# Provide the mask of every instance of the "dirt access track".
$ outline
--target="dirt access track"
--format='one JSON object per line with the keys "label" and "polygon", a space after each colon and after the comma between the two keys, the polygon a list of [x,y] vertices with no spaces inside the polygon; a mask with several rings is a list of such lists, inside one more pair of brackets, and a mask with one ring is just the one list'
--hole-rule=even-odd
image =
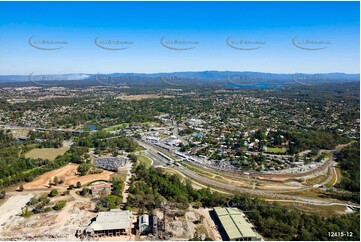
{"label": "dirt access track", "polygon": [[77,172],[78,164],[69,164],[67,165],[52,171],[47,172],[35,179],[34,181],[24,184],[24,189],[32,189],[47,188],[49,184],[49,179],[53,180],[56,175],[59,179],[64,178],[65,182],[57,186],[59,187],[67,187],[70,185],[75,185],[79,181],[83,186],[93,181],[100,180],[109,180],[113,172],[103,170],[105,171],[99,174],[92,174],[84,176],[79,176]]}

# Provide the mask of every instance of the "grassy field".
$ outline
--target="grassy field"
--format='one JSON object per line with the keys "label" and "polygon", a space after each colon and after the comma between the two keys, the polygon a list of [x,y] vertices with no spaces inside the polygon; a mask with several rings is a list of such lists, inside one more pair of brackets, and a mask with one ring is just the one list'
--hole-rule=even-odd
{"label": "grassy field", "polygon": [[335,185],[341,181],[341,172],[339,168],[331,168],[334,169],[333,177],[332,178],[326,185],[326,186],[331,187],[334,185]]}
{"label": "grassy field", "polygon": [[341,183],[342,177],[342,172],[340,168],[339,167],[335,167],[337,174],[337,180],[336,184],[337,184]]}
{"label": "grassy field", "polygon": [[225,176],[218,175],[212,171],[208,171],[192,165],[188,163],[182,162],[182,165],[186,167],[190,170],[198,174],[199,175],[209,179],[212,180],[228,184],[231,184],[235,186],[236,187],[243,187],[251,188],[250,184],[240,179],[236,180],[234,180]]}
{"label": "grassy field", "polygon": [[115,131],[119,129],[124,128],[130,125],[128,124],[130,123],[121,123],[123,124],[119,124],[109,127],[102,129],[105,131],[109,131],[107,132],[111,131]]}
{"label": "grassy field", "polygon": [[324,157],[329,158],[330,158],[334,155],[331,154],[333,153],[328,152],[324,153]]}
{"label": "grassy field", "polygon": [[266,152],[271,153],[285,153],[286,151],[286,149],[284,148],[268,148],[267,147]]}
{"label": "grassy field", "polygon": [[309,198],[322,198],[323,194],[318,188],[311,188],[311,189],[299,191],[288,191],[283,193],[283,194],[295,196],[299,196]]}
{"label": "grassy field", "polygon": [[300,211],[307,213],[317,213],[323,216],[327,216],[326,217],[334,215],[338,213],[344,213],[346,208],[344,208],[346,207],[341,205],[323,206],[319,206],[307,204],[298,203],[290,202],[279,202],[283,205],[287,206],[292,207]]}
{"label": "grassy field", "polygon": [[111,179],[115,178],[115,179],[120,181],[125,182],[127,175],[127,170],[123,170],[119,171],[117,174],[113,174],[111,177]]}
{"label": "grassy field", "polygon": [[327,179],[328,176],[326,175],[319,175],[319,176],[312,178],[308,179],[303,183],[306,185],[312,185],[319,184],[323,182]]}
{"label": "grassy field", "polygon": [[[120,124],[119,124],[105,128],[104,127],[103,131],[111,132],[109,131],[115,131],[126,127],[132,124],[128,123],[122,123]],[[160,124],[156,122],[146,122],[142,123],[135,123],[131,125],[147,126],[145,125],[152,126],[160,126]]]}
{"label": "grassy field", "polygon": [[144,165],[148,168],[151,166],[152,162],[149,158],[141,155],[137,155],[137,162],[138,160],[139,164],[141,163],[146,164]]}
{"label": "grassy field", "polygon": [[67,147],[63,147],[61,148],[44,148],[38,149],[40,148],[33,149],[26,153],[25,156],[26,158],[39,159],[47,159],[51,161],[55,160],[56,157],[60,155],[62,155],[67,151],[70,149]]}

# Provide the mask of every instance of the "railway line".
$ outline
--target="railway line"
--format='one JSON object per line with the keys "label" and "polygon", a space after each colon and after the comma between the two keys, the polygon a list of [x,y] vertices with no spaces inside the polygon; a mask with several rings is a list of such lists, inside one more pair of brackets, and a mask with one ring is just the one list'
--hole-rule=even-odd
{"label": "railway line", "polygon": [[[191,179],[199,183],[220,189],[234,192],[249,193],[247,194],[259,195],[264,197],[283,200],[296,201],[302,203],[314,205],[331,206],[335,205],[350,206],[360,208],[359,204],[349,203],[351,202],[333,201],[323,199],[303,197],[284,194],[279,194],[275,192],[236,187],[228,184],[213,180],[202,176],[190,170],[184,166],[176,166],[172,168],[185,175]],[[148,153],[152,154],[150,158],[156,163],[166,165],[169,161],[162,156],[158,154],[158,149],[151,144],[146,143],[142,141],[137,140],[140,144],[148,150]]]}

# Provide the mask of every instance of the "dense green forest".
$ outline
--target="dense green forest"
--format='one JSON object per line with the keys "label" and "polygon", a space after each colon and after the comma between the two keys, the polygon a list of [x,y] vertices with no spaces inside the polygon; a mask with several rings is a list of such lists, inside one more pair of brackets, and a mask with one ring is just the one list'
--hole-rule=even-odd
{"label": "dense green forest", "polygon": [[292,131],[294,132],[287,132],[285,135],[290,142],[289,151],[292,155],[302,151],[310,149],[333,149],[339,144],[344,144],[350,142],[350,139],[343,137],[338,134],[333,132],[319,131],[308,130],[307,132],[298,131],[298,132]]}
{"label": "dense green forest", "polygon": [[75,145],[82,147],[95,148],[95,154],[105,153],[109,152],[115,154],[120,150],[124,150],[127,152],[132,152],[141,149],[137,142],[135,142],[132,138],[128,137],[120,136],[115,136],[108,133],[104,131],[99,131],[91,134],[87,133],[83,134],[75,141]]}
{"label": "dense green forest", "polygon": [[54,161],[45,160],[39,159],[34,159],[26,158],[22,155],[18,155],[21,153],[22,149],[20,145],[17,145],[12,147],[0,149],[0,189],[5,188],[9,186],[14,185],[20,182],[27,182],[31,181],[38,176],[48,171],[56,169],[70,162],[78,163],[82,162],[83,158],[85,154],[84,152],[85,150],[78,147],[73,147],[69,150],[62,156],[57,157]]}
{"label": "dense green forest", "polygon": [[64,155],[58,157],[53,161],[38,159],[25,158],[24,151],[29,150],[32,145],[36,143],[36,147],[42,147],[39,143],[34,141],[35,137],[41,137],[45,141],[40,143],[41,144],[50,140],[55,136],[62,140],[65,137],[59,136],[52,134],[31,134],[32,139],[25,142],[25,144],[16,144],[16,140],[12,136],[10,132],[0,131],[0,189],[23,182],[27,182],[31,181],[38,176],[46,172],[60,167],[70,162],[80,164],[87,162],[89,162],[88,147],[94,147],[100,151],[115,151],[118,149],[123,149],[127,151],[133,151],[139,148],[139,145],[130,138],[124,137],[118,137],[110,139],[108,134],[102,132],[90,134],[84,134],[80,137],[76,138],[76,142],[71,147]]}
{"label": "dense green forest", "polygon": [[131,184],[129,189],[128,206],[132,207],[152,209],[161,207],[162,200],[165,200],[184,208],[188,207],[189,203],[202,204],[209,207],[216,206],[220,204],[224,204],[227,200],[227,198],[218,192],[212,192],[209,188],[205,188],[198,190],[194,189],[190,181],[188,181],[184,184],[178,175],[171,175],[166,173],[160,168],[156,168],[152,167],[148,168],[143,164],[139,164],[135,169],[135,175],[131,179]]}
{"label": "dense green forest", "polygon": [[338,187],[348,191],[354,192],[359,194],[360,190],[360,142],[356,142],[351,145],[341,150],[337,156],[337,160],[342,171],[342,180]]}

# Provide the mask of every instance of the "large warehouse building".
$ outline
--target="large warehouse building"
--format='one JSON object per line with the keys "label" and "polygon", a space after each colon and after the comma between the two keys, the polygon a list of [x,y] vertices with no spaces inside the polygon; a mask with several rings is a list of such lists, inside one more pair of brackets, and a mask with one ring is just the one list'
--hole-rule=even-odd
{"label": "large warehouse building", "polygon": [[126,235],[130,234],[131,227],[132,223],[132,217],[131,219],[132,213],[129,211],[123,211],[119,209],[113,209],[108,212],[99,212],[99,213],[94,222],[92,222],[86,230],[86,233],[91,236],[113,236]]}
{"label": "large warehouse building", "polygon": [[226,240],[233,241],[254,241],[261,240],[261,237],[255,231],[252,224],[246,221],[245,215],[243,214],[241,210],[234,208],[230,208],[214,207],[214,211],[218,219],[219,224]]}

